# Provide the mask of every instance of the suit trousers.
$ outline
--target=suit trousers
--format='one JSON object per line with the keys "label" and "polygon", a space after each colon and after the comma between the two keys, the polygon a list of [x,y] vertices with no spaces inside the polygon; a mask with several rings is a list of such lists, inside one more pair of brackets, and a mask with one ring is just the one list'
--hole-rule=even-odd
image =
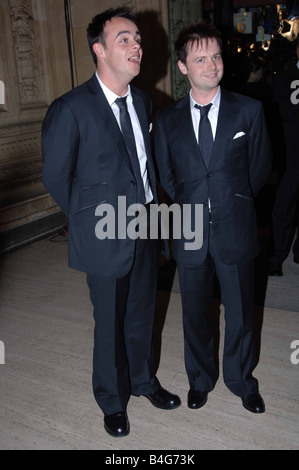
{"label": "suit trousers", "polygon": [[235,395],[242,397],[258,391],[258,381],[251,375],[256,363],[254,335],[254,261],[250,260],[230,265],[224,264],[219,258],[213,232],[213,224],[210,224],[209,249],[204,264],[197,266],[178,265],[179,276],[182,299],[185,358],[185,364],[190,386],[190,389],[208,392],[214,388],[219,376],[219,364],[215,341],[215,330],[212,318],[212,301],[215,270],[218,278],[221,290],[221,297],[225,312],[225,324],[223,362],[223,378],[226,385]]}
{"label": "suit trousers", "polygon": [[128,274],[121,278],[102,277],[87,274],[87,283],[90,289],[90,297],[94,308],[93,312],[95,321],[94,336],[93,369],[93,390],[96,401],[105,415],[125,411],[130,395],[145,395],[151,393],[157,389],[159,385],[158,381],[154,376],[153,366],[155,362],[152,349],[153,326],[156,298],[156,289],[159,259],[159,244],[158,240],[143,239],[137,238],[136,243],[134,261]]}

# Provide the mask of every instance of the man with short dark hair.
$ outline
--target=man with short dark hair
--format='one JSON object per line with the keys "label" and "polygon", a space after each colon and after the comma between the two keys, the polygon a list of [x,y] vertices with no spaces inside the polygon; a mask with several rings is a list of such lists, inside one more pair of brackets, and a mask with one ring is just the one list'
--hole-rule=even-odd
{"label": "man with short dark hair", "polygon": [[219,280],[226,321],[223,360],[223,375],[225,384],[236,395],[242,398],[243,407],[254,413],[261,413],[265,409],[263,399],[259,393],[257,380],[252,375],[256,359],[253,326],[253,276],[254,260],[259,250],[259,244],[254,203],[254,199],[265,182],[272,166],[270,148],[261,102],[225,90],[218,85],[223,75],[220,34],[212,25],[198,22],[182,30],[175,44],[180,72],[188,77],[191,87],[189,94],[157,114],[155,130],[155,151],[161,184],[173,201],[182,206],[190,206],[191,224],[195,224],[196,205],[203,206],[203,243],[200,249],[186,250],[184,237],[173,240],[173,254],[178,266],[182,302],[185,345],[185,364],[190,386],[188,394],[188,406],[193,409],[201,408],[207,401],[209,392],[214,388],[220,373],[214,349],[215,344],[211,312],[214,271]]}
{"label": "man with short dark hair", "polygon": [[[109,434],[116,437],[128,435],[130,428],[126,408],[130,395],[145,395],[155,407],[172,410],[180,405],[179,397],[162,388],[152,369],[152,340],[157,278],[159,262],[159,240],[139,237],[131,237],[120,230],[121,216],[119,209],[119,197],[126,201],[125,214],[125,223],[127,227],[133,215],[126,209],[138,205],[144,208],[149,222],[149,205],[158,201],[150,141],[151,121],[151,101],[144,92],[129,85],[132,79],[139,74],[142,56],[141,35],[130,11],[124,8],[108,10],[94,17],[87,30],[89,46],[96,66],[96,72],[91,79],[54,101],[49,109],[43,125],[43,182],[69,219],[69,263],[71,267],[86,272],[90,295],[94,308],[95,327],[93,365],[93,389],[96,401],[104,413],[104,427]],[[114,219],[109,221],[111,233],[97,235],[98,214],[103,215],[108,206],[113,209]]]}

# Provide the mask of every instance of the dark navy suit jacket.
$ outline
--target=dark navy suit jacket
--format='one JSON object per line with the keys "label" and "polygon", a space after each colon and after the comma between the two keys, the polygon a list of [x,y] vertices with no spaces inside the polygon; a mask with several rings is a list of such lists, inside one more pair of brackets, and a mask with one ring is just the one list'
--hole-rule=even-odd
{"label": "dark navy suit jacket", "polygon": [[[121,131],[95,75],[91,79],[57,99],[50,106],[44,121],[42,135],[43,159],[43,182],[57,203],[69,218],[69,263],[70,267],[95,275],[122,277],[128,273],[132,265],[134,257],[135,241],[128,237],[119,239],[117,226],[118,214],[118,196],[125,196],[127,207],[136,203],[136,187],[134,175]],[[154,167],[152,158],[150,132],[151,120],[151,101],[145,93],[131,86],[133,101],[142,130],[147,157],[147,170],[154,198],[154,202],[158,203]],[[115,239],[108,238],[100,240],[96,237],[95,228],[99,218],[95,214],[96,208],[101,204],[109,204],[115,209],[116,233]],[[127,224],[133,217],[127,217]]]}
{"label": "dark navy suit jacket", "polygon": [[259,101],[234,93],[229,92],[221,88],[221,98],[216,135],[210,162],[207,169],[202,159],[193,128],[190,106],[189,95],[157,113],[155,129],[155,152],[161,185],[173,201],[183,207],[183,204],[191,204],[194,229],[195,204],[203,204],[203,246],[196,250],[185,250],[185,238],[173,239],[173,254],[177,261],[190,266],[203,264],[207,254],[209,230],[209,199],[212,207],[211,215],[218,254],[223,263],[232,264],[251,259],[257,255],[259,247],[254,198],[265,183],[271,170],[271,148],[265,122],[262,105]]}

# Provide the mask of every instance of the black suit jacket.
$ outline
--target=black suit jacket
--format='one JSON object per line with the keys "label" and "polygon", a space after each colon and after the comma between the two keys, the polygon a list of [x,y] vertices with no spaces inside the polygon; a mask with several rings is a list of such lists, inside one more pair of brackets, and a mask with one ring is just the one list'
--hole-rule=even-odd
{"label": "black suit jacket", "polygon": [[[208,200],[210,199],[212,210],[212,222],[219,256],[224,263],[231,264],[254,258],[258,252],[259,248],[254,198],[266,181],[271,169],[271,151],[261,102],[253,99],[221,89],[221,98],[216,135],[209,167],[206,168],[200,154],[192,124],[189,95],[161,111],[156,115],[155,138],[155,151],[161,184],[173,201],[181,206],[188,204],[192,206],[193,226],[195,204],[203,204],[203,246],[196,250],[185,250],[185,237],[173,240],[173,253],[177,261],[189,265],[202,264],[207,254],[209,230],[209,213]],[[234,138],[238,133],[243,133],[240,137]]]}
{"label": "black suit jacket", "polygon": [[[134,175],[121,131],[95,75],[91,79],[57,99],[50,106],[44,121],[42,135],[43,159],[43,182],[57,203],[69,217],[69,265],[73,268],[96,275],[122,277],[130,270],[134,257],[135,241],[128,237],[118,237],[118,196],[126,196],[126,207],[136,203],[136,187]],[[150,133],[151,117],[151,101],[145,93],[131,86],[134,106],[136,110],[143,134],[147,158],[148,175],[155,202],[158,203],[154,168],[152,159]],[[115,239],[107,239],[100,240],[96,237],[95,230],[99,218],[95,214],[96,208],[101,204],[110,204],[115,211]],[[133,219],[130,215],[126,220],[126,224]]]}

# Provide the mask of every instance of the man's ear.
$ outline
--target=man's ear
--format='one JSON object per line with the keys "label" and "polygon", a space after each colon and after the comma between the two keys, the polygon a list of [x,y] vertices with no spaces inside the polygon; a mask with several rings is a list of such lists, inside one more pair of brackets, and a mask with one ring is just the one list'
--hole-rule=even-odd
{"label": "man's ear", "polygon": [[93,44],[93,50],[97,57],[103,57],[104,53],[104,49],[105,51],[103,44],[97,42]]}
{"label": "man's ear", "polygon": [[185,64],[180,60],[178,62],[178,67],[182,74],[185,75],[187,74],[187,69]]}

